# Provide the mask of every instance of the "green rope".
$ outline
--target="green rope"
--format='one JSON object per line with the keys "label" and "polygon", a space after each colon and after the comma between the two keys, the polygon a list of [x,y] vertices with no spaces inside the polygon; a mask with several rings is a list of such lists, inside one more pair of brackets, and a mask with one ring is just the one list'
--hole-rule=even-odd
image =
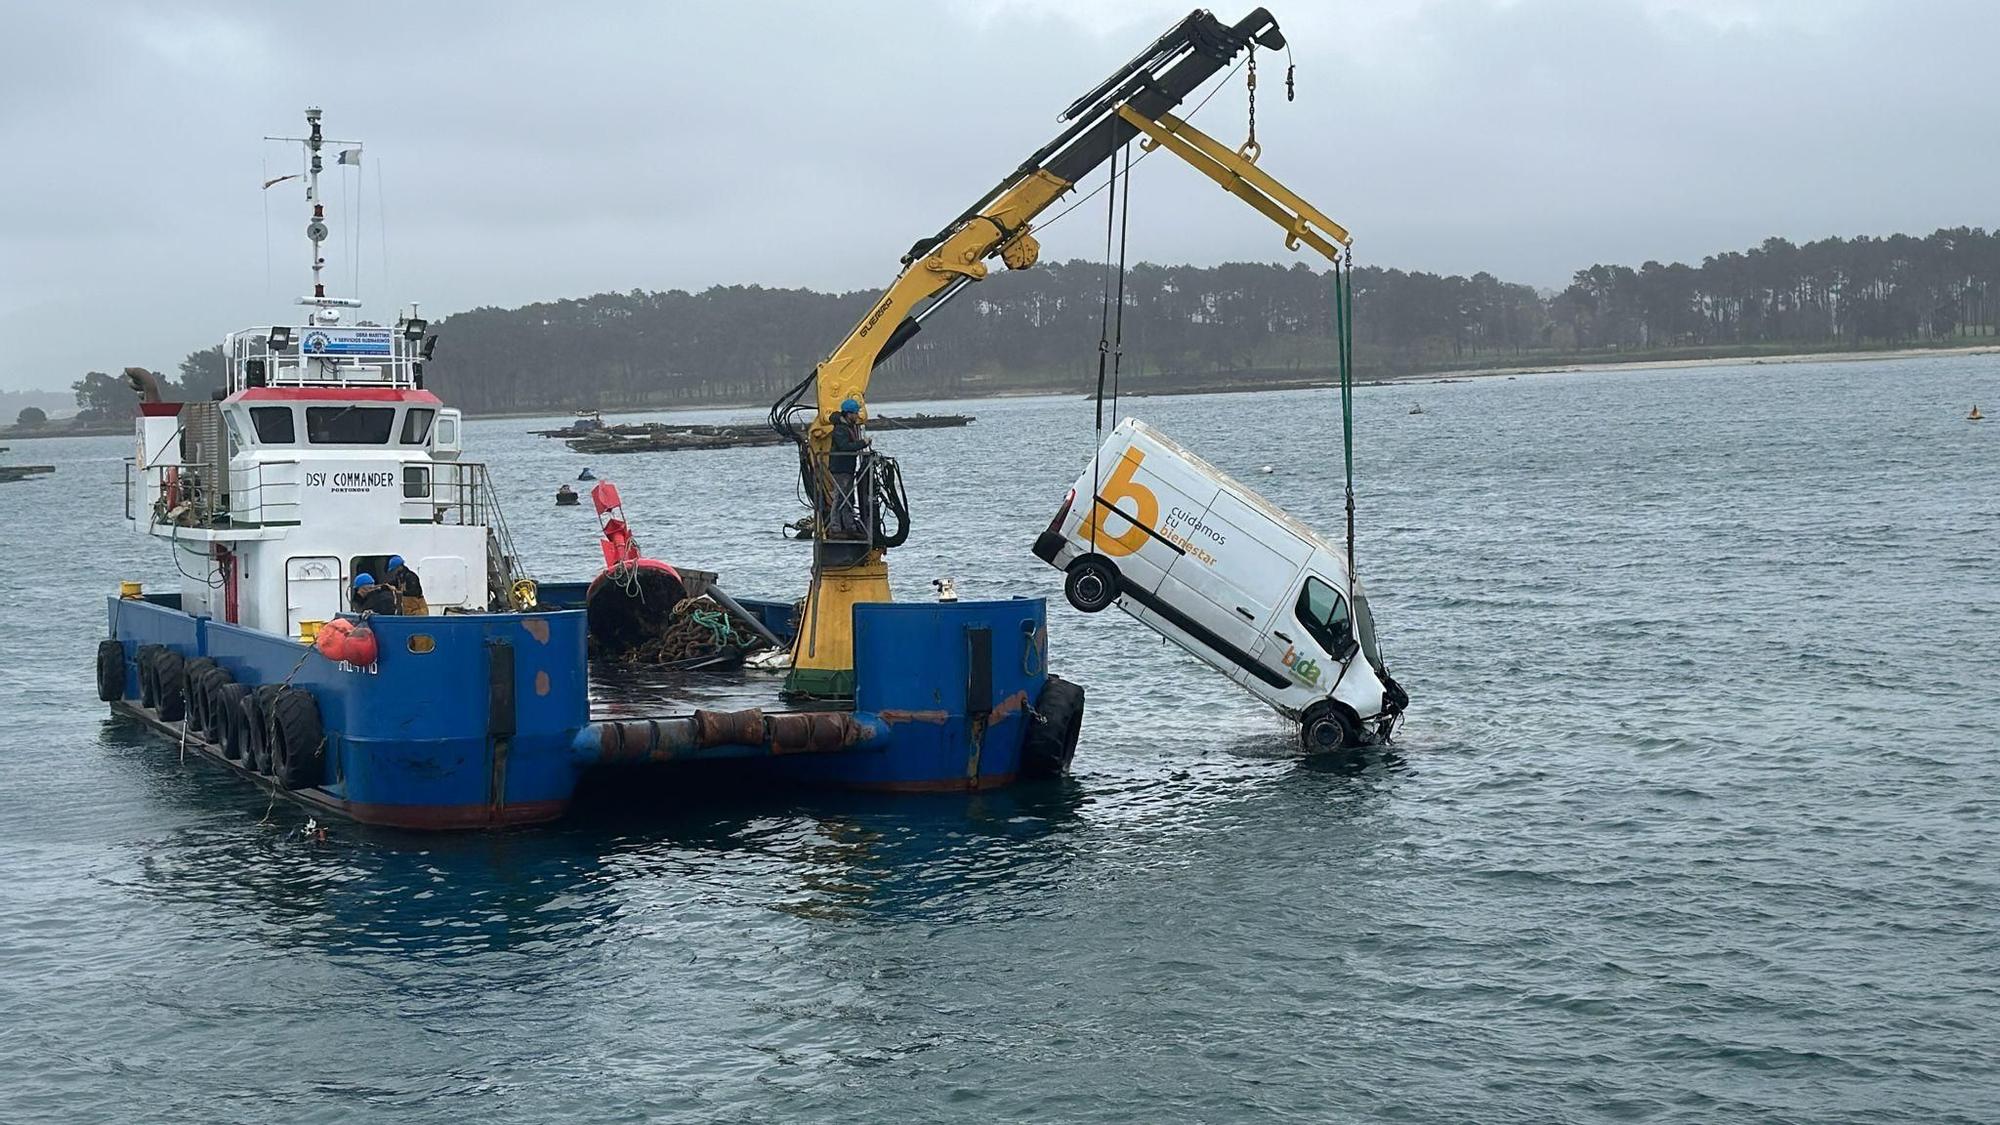
{"label": "green rope", "polygon": [[1349,587],[1351,593],[1355,575],[1355,561],[1352,378],[1352,323],[1353,309],[1351,259],[1344,254],[1334,267],[1334,294],[1336,341],[1343,422],[1343,448],[1345,468],[1345,495],[1346,541]]}

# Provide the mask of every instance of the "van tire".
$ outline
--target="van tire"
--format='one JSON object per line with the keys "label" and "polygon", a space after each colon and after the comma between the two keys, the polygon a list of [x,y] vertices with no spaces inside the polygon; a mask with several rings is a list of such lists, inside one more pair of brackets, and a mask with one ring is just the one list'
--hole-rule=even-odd
{"label": "van tire", "polygon": [[1080,612],[1095,613],[1108,608],[1115,603],[1119,595],[1118,571],[1115,565],[1100,556],[1086,556],[1075,561],[1068,569],[1065,585],[1065,595],[1070,604]]}
{"label": "van tire", "polygon": [[1300,739],[1302,747],[1307,753],[1326,753],[1359,746],[1362,742],[1360,726],[1350,709],[1336,702],[1322,700],[1307,709],[1300,719]]}
{"label": "van tire", "polygon": [[101,640],[98,648],[96,673],[97,687],[101,701],[110,702],[123,699],[126,681],[126,668],[123,644],[115,639]]}
{"label": "van tire", "polygon": [[1067,773],[1078,744],[1085,703],[1084,689],[1080,686],[1050,674],[1030,715],[1030,724],[1023,745],[1018,775],[1025,779],[1047,779],[1060,777]]}

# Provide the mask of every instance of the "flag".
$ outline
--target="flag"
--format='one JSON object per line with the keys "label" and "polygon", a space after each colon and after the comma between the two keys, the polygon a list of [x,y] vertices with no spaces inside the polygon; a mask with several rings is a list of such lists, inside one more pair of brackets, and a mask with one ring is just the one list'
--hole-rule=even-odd
{"label": "flag", "polygon": [[292,174],[264,181],[262,187],[266,190],[272,186],[293,179],[300,178],[301,174]]}
{"label": "flag", "polygon": [[340,151],[337,158],[337,165],[352,165],[359,166],[361,162],[362,149],[357,147]]}

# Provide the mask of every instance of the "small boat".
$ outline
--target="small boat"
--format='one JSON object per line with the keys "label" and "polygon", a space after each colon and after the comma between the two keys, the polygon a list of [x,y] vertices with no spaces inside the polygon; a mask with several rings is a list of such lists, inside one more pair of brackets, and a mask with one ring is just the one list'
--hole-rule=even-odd
{"label": "small boat", "polygon": [[1976,404],[1974,404],[1967,418],[1968,421],[1977,421],[1984,420],[1984,416]]}
{"label": "small boat", "polygon": [[579,495],[568,483],[560,485],[555,494],[555,502],[557,506],[575,506],[579,504]]}
{"label": "small boat", "polygon": [[1410,415],[1421,415],[1426,413],[1421,404],[1414,404],[1407,413]]}
{"label": "small boat", "polygon": [[587,467],[581,471],[576,479],[580,481],[592,481],[597,479],[591,469]]}

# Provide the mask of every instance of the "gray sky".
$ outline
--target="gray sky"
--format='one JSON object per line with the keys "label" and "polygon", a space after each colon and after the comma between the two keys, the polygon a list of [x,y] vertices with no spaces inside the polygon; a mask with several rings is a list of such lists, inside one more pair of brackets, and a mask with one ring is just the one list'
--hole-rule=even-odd
{"label": "gray sky", "polygon": [[[327,177],[333,293],[352,288],[353,193],[361,182],[360,294],[379,317],[414,298],[431,314],[607,291],[740,283],[846,289],[885,285],[910,242],[935,230],[1056,132],[1055,114],[1184,13],[1188,0],[958,0],[954,2],[654,4],[92,3],[8,0],[0,42],[0,388],[63,387],[89,369],[173,365],[228,330],[285,319],[306,282],[302,192],[292,183],[260,193],[260,179],[297,170],[297,151],[259,138],[300,132],[305,104],[324,106],[329,136],[366,141],[364,168]],[[1558,285],[1592,261],[1690,260],[1777,234],[1795,239],[2000,223],[2000,163],[1988,53],[2000,34],[2000,4],[1878,0],[1270,0],[1298,62],[1298,101],[1283,101],[1283,59],[1260,52],[1261,164],[1355,231],[1359,262]],[[1139,166],[1133,184],[1132,255],[1156,261],[1288,260],[1275,228],[1164,154]],[[1044,257],[1100,256],[1103,218],[1094,201],[1044,234]],[[1245,130],[1240,73],[1195,121],[1234,145]],[[1249,4],[1214,9],[1233,22]]]}

